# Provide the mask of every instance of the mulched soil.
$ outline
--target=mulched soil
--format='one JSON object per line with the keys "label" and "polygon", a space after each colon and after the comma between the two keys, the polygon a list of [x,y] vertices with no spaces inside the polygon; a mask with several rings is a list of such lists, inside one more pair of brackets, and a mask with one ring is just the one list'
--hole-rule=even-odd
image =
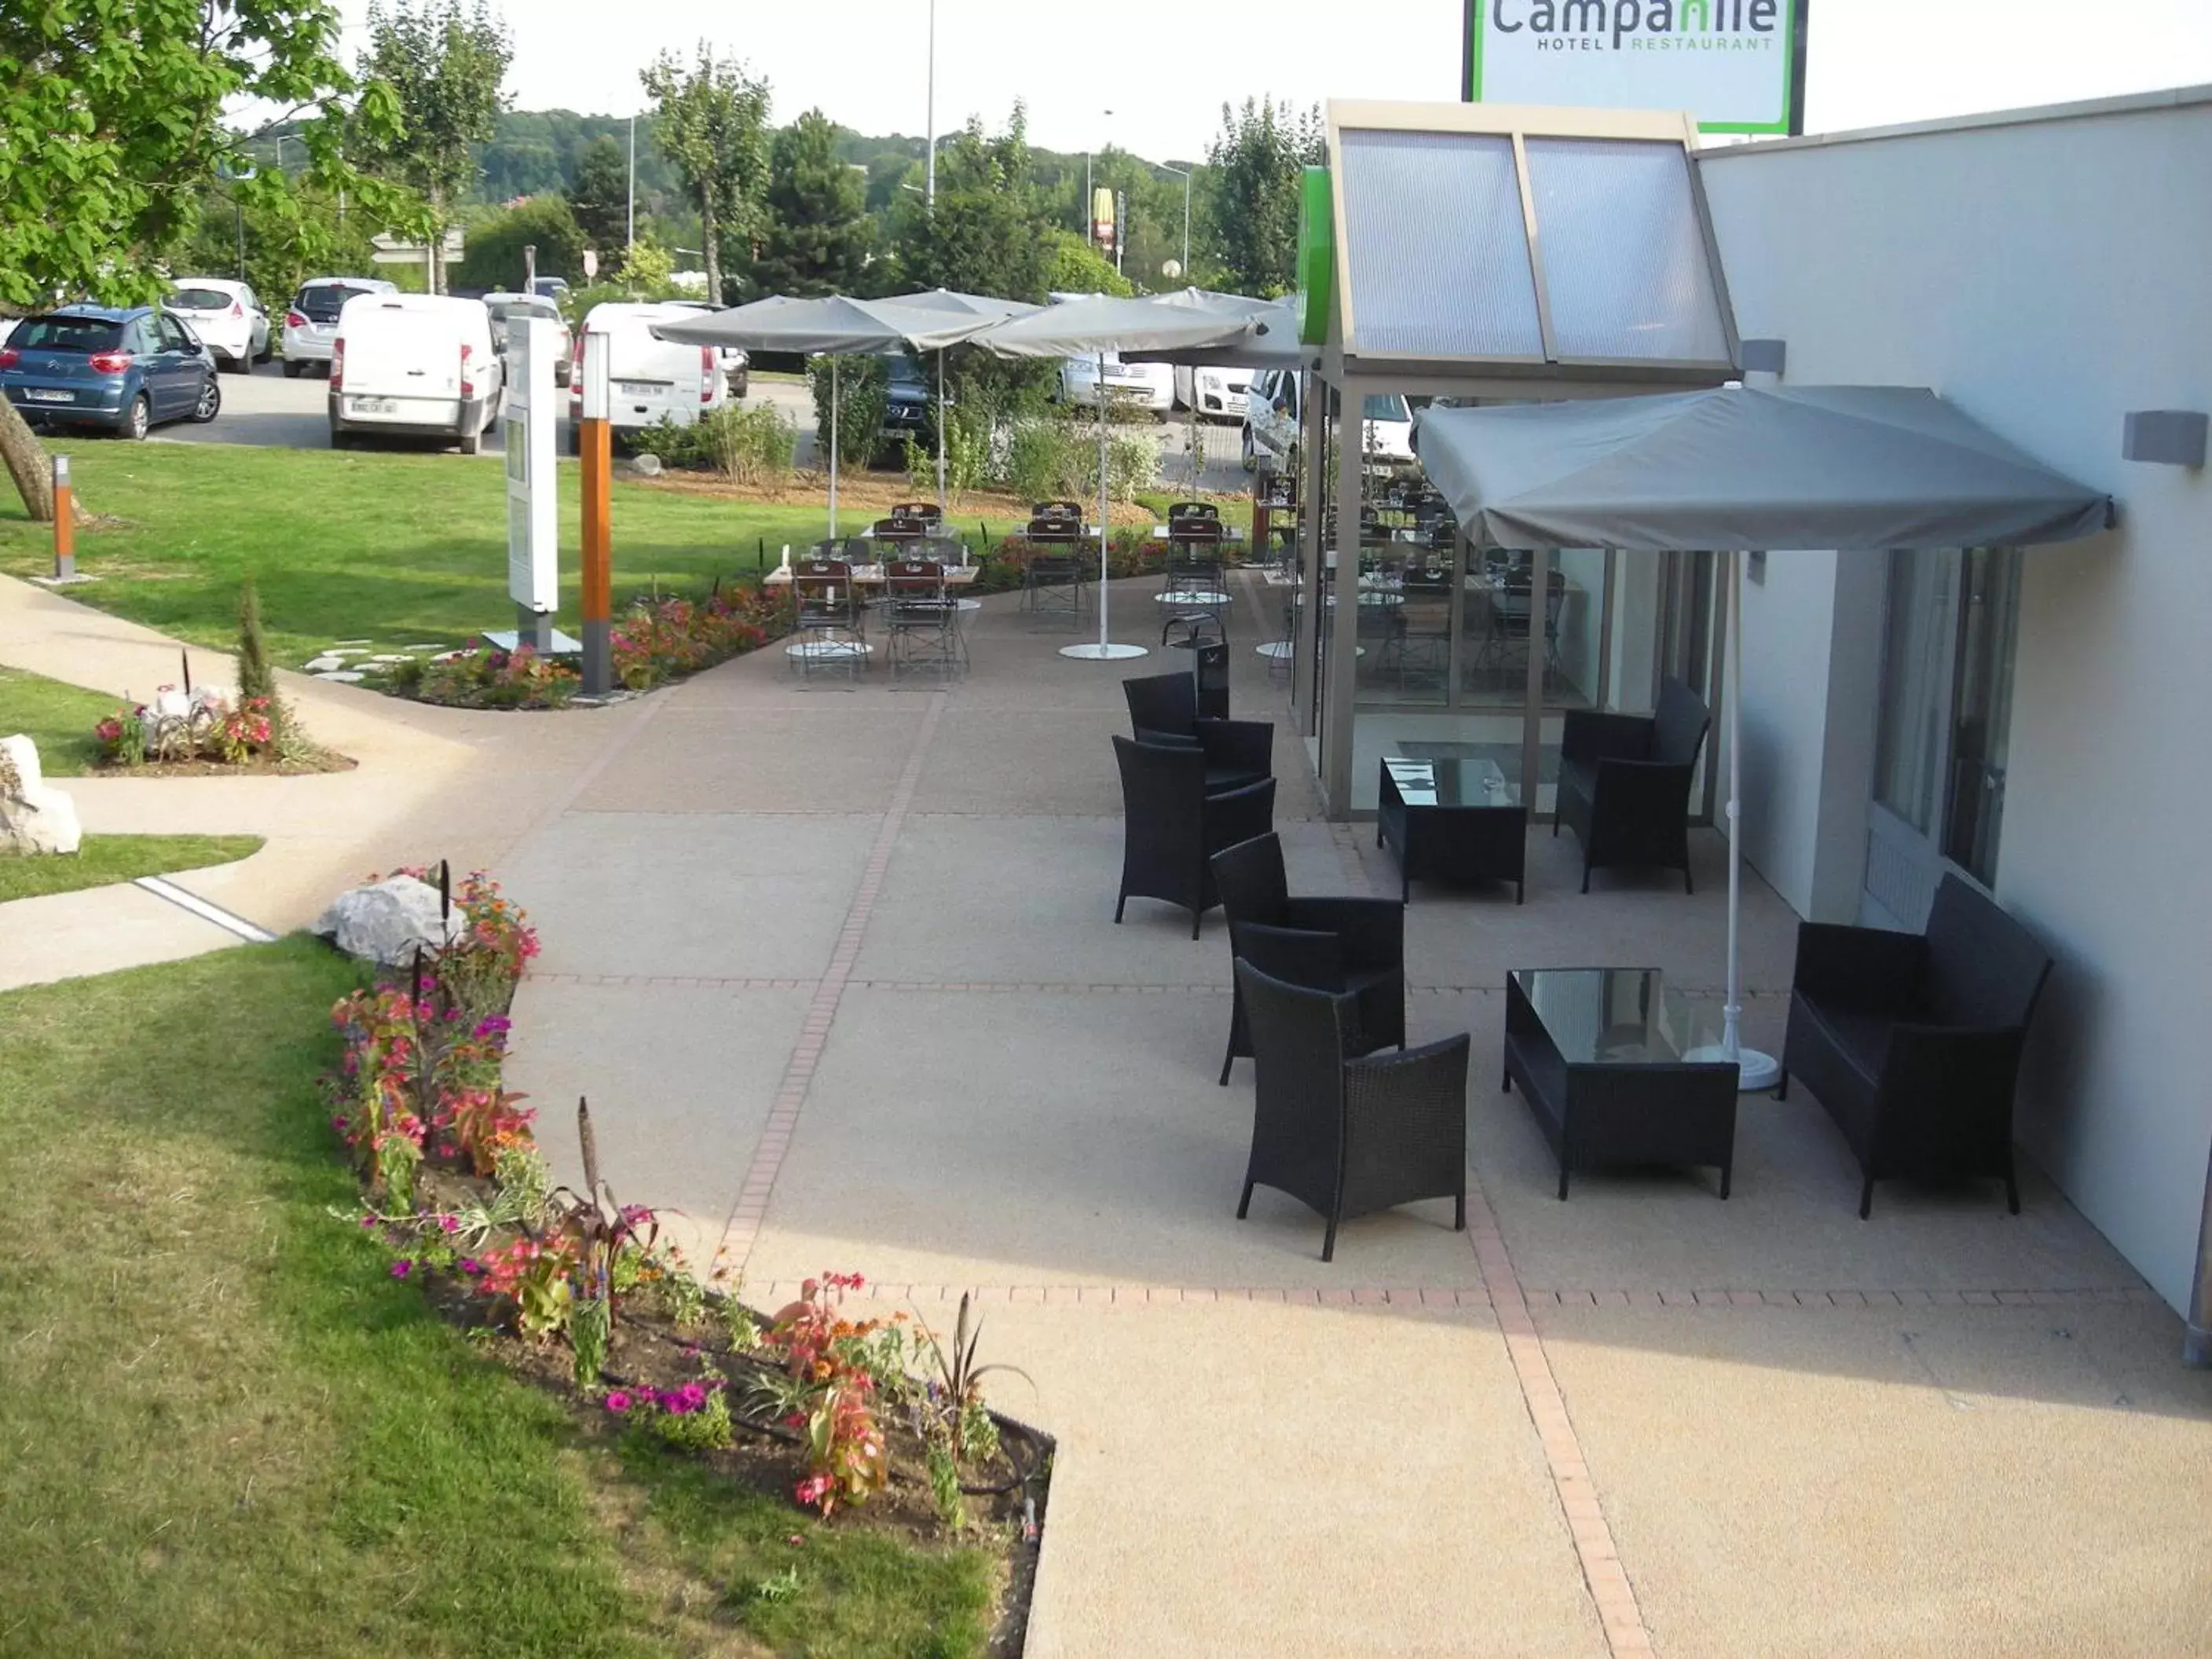
{"label": "mulched soil", "polygon": [[106,761],[99,762],[87,775],[106,777],[266,776],[301,776],[355,769],[359,763],[351,757],[324,751],[315,759],[281,761],[258,758],[236,765],[204,759],[174,762],[149,762],[136,766]]}

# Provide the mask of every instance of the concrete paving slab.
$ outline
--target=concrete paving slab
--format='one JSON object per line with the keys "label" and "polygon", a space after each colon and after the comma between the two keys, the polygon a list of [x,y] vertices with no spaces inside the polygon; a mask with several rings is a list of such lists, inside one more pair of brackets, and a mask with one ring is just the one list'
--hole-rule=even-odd
{"label": "concrete paving slab", "polygon": [[1606,1647],[1511,1370],[1489,1317],[1226,1303],[1220,1305],[987,1308],[985,1356],[1019,1364],[1037,1380],[1034,1395],[1014,1378],[996,1396],[1006,1410],[1048,1423],[1061,1438],[1027,1650],[1033,1659],[1121,1655],[1597,1656]]}
{"label": "concrete paving slab", "polygon": [[672,703],[592,781],[574,803],[579,811],[655,812],[880,812],[888,807],[915,740],[924,710],[909,699],[892,709],[753,709],[734,718],[728,710]]}
{"label": "concrete paving slab", "polygon": [[[2004,1656],[2200,1653],[2212,1624],[2212,1522],[2196,1497],[2212,1488],[2212,1381],[2173,1368],[2179,1325],[2163,1308],[1790,1311],[1766,1310],[1554,1310],[1539,1316],[1548,1349],[1658,1651],[1684,1654]],[[2141,1386],[2161,1404],[2144,1409],[2132,1395]]]}
{"label": "concrete paving slab", "polygon": [[[1225,921],[1217,908],[1193,942],[1188,912],[1154,901],[1132,898],[1120,927],[1112,921],[1124,831],[1118,808],[1111,818],[908,816],[872,916],[856,973],[860,978],[962,983],[1187,984],[1229,988],[1231,971]],[[1325,824],[1279,823],[1295,891],[1342,892],[1348,889]]]}
{"label": "concrete paving slab", "polygon": [[684,1212],[700,1231],[717,1235],[744,1178],[805,1014],[809,993],[703,987],[574,984],[525,979],[515,999],[516,1048],[507,1068],[508,1086],[527,1092],[539,1114],[538,1135],[557,1179],[580,1187],[582,1170],[572,1115],[578,1095],[590,1098],[603,1175],[622,1199]]}
{"label": "concrete paving slab", "polygon": [[561,817],[520,848],[505,872],[507,893],[530,911],[544,941],[540,970],[617,975],[811,978],[823,974],[879,823],[873,817],[734,816],[579,812]]}
{"label": "concrete paving slab", "polygon": [[1452,1231],[1449,1200],[1434,1200],[1345,1224],[1333,1266],[1319,1262],[1323,1222],[1287,1195],[1255,1192],[1249,1220],[1234,1218],[1250,1145],[1249,1069],[1224,1089],[1214,1085],[1229,1008],[1226,996],[1000,994],[983,995],[854,988],[847,993],[776,1186],[748,1276],[793,1281],[841,1263],[894,1283],[1477,1286],[1481,1282],[1466,1234]]}

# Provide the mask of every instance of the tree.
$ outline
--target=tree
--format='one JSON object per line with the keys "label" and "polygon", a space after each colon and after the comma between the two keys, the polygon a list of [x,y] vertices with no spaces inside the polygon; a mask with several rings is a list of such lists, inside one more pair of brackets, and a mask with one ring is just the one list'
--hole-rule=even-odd
{"label": "tree", "polygon": [[1127,296],[1135,292],[1132,284],[1110,260],[1082,237],[1062,228],[1048,232],[1050,262],[1048,278],[1050,291],[1063,293],[1097,293]]}
{"label": "tree", "polygon": [[767,223],[761,252],[753,263],[753,277],[761,292],[805,295],[855,292],[867,265],[873,237],[866,214],[866,189],[862,175],[838,158],[836,129],[817,108],[775,135],[766,199]]}
{"label": "tree", "polygon": [[621,143],[605,136],[592,140],[582,150],[577,162],[574,180],[567,191],[569,208],[584,239],[585,246],[604,253],[626,246],[629,238],[629,182],[626,156]]}
{"label": "tree", "polygon": [[[222,172],[248,172],[241,135],[223,127],[221,112],[233,104],[278,111],[273,124],[295,122],[314,184],[328,189],[355,182],[338,146],[353,82],[331,52],[339,19],[327,0],[244,0],[214,7],[196,0],[40,0],[37,5],[0,4],[0,307],[27,309],[88,292],[117,302],[148,300],[164,289],[161,260],[193,227],[203,191]],[[8,400],[0,398],[0,453],[33,519],[50,521],[53,507],[46,455]],[[360,131],[379,133],[395,118],[389,97],[372,93],[351,113]],[[236,183],[247,199],[284,205],[283,180],[273,173]]]}
{"label": "tree", "polygon": [[1224,103],[1222,131],[1207,149],[1211,243],[1224,281],[1238,292],[1261,297],[1277,296],[1295,287],[1301,168],[1322,161],[1323,128],[1318,106],[1297,113],[1288,102],[1247,99],[1240,112]]}
{"label": "tree", "polygon": [[433,292],[446,290],[442,240],[481,173],[472,147],[492,138],[503,100],[501,88],[513,52],[511,37],[480,0],[465,10],[458,0],[397,0],[388,11],[381,0],[372,0],[366,19],[371,43],[357,64],[362,80],[390,87],[401,112],[402,130],[371,148],[378,165],[422,198],[419,227],[432,249],[428,268]]}
{"label": "tree", "polygon": [[656,103],[653,131],[659,149],[677,167],[702,212],[702,242],[710,301],[724,302],[720,246],[722,235],[750,236],[756,228],[769,162],[766,131],[770,97],[766,82],[748,77],[739,60],[718,60],[711,45],[702,40],[689,69],[675,53],[665,52],[641,76],[646,90]]}
{"label": "tree", "polygon": [[526,274],[525,246],[535,246],[538,274],[562,276],[577,284],[583,281],[582,264],[583,234],[562,196],[546,195],[496,212],[469,232],[465,254],[456,276],[463,286],[489,289],[520,289]]}

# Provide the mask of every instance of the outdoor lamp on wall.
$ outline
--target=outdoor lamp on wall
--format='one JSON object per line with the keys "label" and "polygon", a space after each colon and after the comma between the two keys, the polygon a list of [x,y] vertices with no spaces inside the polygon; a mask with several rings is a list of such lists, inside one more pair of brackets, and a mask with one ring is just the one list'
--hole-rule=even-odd
{"label": "outdoor lamp on wall", "polygon": [[1741,361],[1743,372],[1771,374],[1778,378],[1784,374],[1786,358],[1786,341],[1779,339],[1747,339],[1741,341]]}
{"label": "outdoor lamp on wall", "polygon": [[2122,456],[2124,459],[2202,469],[2207,460],[2209,416],[2202,411],[2174,410],[2140,410],[2125,413]]}

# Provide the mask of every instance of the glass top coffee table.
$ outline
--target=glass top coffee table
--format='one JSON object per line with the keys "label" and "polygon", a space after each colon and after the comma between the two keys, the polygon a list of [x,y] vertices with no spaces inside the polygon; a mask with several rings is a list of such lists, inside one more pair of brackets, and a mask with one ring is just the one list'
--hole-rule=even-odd
{"label": "glass top coffee table", "polygon": [[1394,848],[1401,868],[1401,900],[1408,900],[1413,879],[1511,882],[1516,888],[1516,904],[1525,896],[1525,857],[1528,817],[1519,788],[1492,760],[1476,758],[1424,758],[1388,754],[1382,759],[1377,812],[1377,845]]}
{"label": "glass top coffee table", "polygon": [[1736,1062],[1723,1056],[1717,1011],[1674,993],[1656,969],[1515,969],[1509,976],[1502,1086],[1518,1085],[1559,1163],[1559,1198],[1566,1199],[1571,1172],[1611,1164],[1669,1164],[1717,1167],[1722,1200],[1729,1196],[1739,1074]]}

